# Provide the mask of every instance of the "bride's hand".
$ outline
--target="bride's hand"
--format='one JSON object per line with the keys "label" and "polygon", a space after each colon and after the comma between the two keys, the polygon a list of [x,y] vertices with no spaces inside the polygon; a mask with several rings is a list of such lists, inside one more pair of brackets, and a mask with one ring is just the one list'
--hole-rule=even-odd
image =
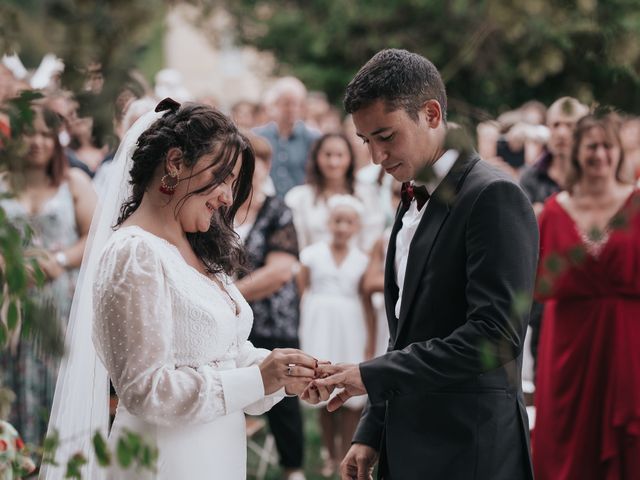
{"label": "bride's hand", "polygon": [[[314,398],[309,396],[307,392],[307,398],[302,398],[308,390],[311,383],[306,381],[301,382],[297,382],[286,386],[285,391],[287,395],[294,395],[298,396],[302,399],[306,400],[310,403],[314,403],[310,399]],[[316,364],[316,368],[322,365],[330,365],[331,362],[323,360],[318,360]],[[327,389],[326,398],[319,398],[315,403],[317,403],[320,401],[328,399],[330,393]],[[316,386],[315,391],[316,395],[321,395]],[[314,377],[319,378],[316,370]]]}
{"label": "bride's hand", "polygon": [[267,395],[274,393],[283,387],[293,387],[290,390],[297,390],[298,386],[294,387],[293,386],[297,384],[306,384],[314,379],[317,360],[301,351],[296,349],[274,349],[262,362],[259,367],[262,377],[265,393]]}

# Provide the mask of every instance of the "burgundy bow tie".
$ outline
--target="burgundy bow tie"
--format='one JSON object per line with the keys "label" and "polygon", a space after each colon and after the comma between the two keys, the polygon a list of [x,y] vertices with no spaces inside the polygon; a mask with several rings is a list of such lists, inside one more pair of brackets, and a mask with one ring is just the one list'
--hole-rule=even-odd
{"label": "burgundy bow tie", "polygon": [[411,201],[415,198],[417,205],[419,211],[429,199],[430,195],[425,186],[417,186],[412,184],[408,182],[403,182],[401,189],[401,199],[402,203],[405,208],[409,208]]}

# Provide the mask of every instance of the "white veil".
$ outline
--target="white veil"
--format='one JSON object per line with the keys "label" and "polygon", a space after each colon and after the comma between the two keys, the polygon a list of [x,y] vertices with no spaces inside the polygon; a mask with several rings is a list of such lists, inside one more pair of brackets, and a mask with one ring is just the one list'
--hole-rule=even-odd
{"label": "white veil", "polygon": [[113,232],[112,227],[116,222],[122,203],[132,194],[129,182],[132,158],[139,136],[167,111],[160,112],[148,112],[137,120],[126,133],[114,158],[110,176],[93,217],[74,296],[65,338],[66,356],[62,359],[56,386],[48,430],[48,435],[58,432],[60,441],[55,458],[59,466],[43,464],[38,479],[55,480],[63,479],[66,472],[66,463],[75,453],[80,452],[86,457],[87,463],[82,470],[83,479],[101,480],[106,477],[105,469],[99,467],[93,448],[92,437],[99,430],[106,438],[109,418],[109,385],[107,373],[92,342],[93,312],[92,292],[97,266],[104,247]]}

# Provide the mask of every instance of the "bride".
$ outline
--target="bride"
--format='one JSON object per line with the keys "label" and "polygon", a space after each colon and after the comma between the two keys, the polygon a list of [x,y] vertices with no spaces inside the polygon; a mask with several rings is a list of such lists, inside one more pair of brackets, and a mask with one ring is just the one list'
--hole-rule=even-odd
{"label": "bride", "polygon": [[[119,149],[102,211],[94,217],[67,336],[69,353],[62,366],[50,422],[50,432],[59,431],[61,442],[59,453],[71,455],[79,449],[89,456],[83,478],[152,479],[244,479],[246,475],[245,413],[259,414],[269,409],[287,394],[299,394],[314,376],[316,360],[296,349],[269,351],[255,348],[247,340],[252,324],[252,311],[229,277],[242,265],[243,255],[231,226],[237,209],[249,197],[255,158],[247,141],[224,115],[204,105],[176,103],[168,98],[134,124]],[[90,443],[94,429],[107,429],[108,374],[120,400],[108,442],[114,452],[118,438],[129,429],[158,446],[159,454],[155,472],[98,468]],[[39,478],[56,479],[64,477],[64,468],[44,465]]]}

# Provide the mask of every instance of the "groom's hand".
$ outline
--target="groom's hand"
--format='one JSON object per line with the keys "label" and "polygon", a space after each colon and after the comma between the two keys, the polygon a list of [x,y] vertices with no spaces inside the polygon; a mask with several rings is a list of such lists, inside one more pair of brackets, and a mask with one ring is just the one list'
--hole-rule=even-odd
{"label": "groom's hand", "polygon": [[343,388],[344,390],[339,393],[329,401],[327,408],[330,412],[335,411],[353,396],[363,395],[367,393],[360,374],[359,365],[349,364],[339,364],[337,365],[319,365],[315,372],[322,378],[313,381],[312,384],[319,388]]}
{"label": "groom's hand", "polygon": [[315,405],[321,402],[326,401],[330,398],[333,388],[319,387],[312,382],[310,382],[299,396],[300,399],[312,405]]}
{"label": "groom's hand", "polygon": [[350,448],[340,466],[340,470],[341,480],[371,480],[374,466],[377,460],[378,455],[375,449],[365,444],[354,443]]}

